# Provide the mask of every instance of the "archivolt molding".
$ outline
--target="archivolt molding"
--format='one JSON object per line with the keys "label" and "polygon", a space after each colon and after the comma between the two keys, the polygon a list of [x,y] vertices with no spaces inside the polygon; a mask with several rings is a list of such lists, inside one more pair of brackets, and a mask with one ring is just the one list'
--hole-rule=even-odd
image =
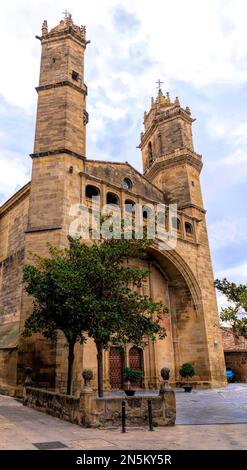
{"label": "archivolt molding", "polygon": [[186,283],[191,293],[194,305],[197,312],[200,313],[202,304],[202,296],[200,287],[194,274],[189,266],[186,262],[181,256],[175,249],[171,250],[165,250],[161,251],[158,247],[156,242],[153,247],[150,248],[150,252],[155,256],[155,252],[156,253],[164,257],[169,260],[172,264],[179,272],[182,276]]}

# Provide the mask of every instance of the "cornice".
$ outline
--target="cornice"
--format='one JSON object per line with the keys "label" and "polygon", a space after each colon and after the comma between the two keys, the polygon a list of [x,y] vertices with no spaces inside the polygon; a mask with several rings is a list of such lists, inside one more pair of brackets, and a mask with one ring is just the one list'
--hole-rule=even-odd
{"label": "cornice", "polygon": [[67,154],[75,157],[79,159],[84,161],[86,158],[84,155],[80,154],[79,154],[69,149],[63,148],[59,148],[61,149],[56,149],[44,152],[34,153],[30,154],[31,159],[36,158],[41,158],[49,156],[55,156],[59,154]]}
{"label": "cornice", "polygon": [[178,166],[182,164],[189,164],[200,172],[202,168],[203,164],[201,158],[202,157],[194,152],[185,149],[181,149],[181,151],[167,154],[157,158],[153,162],[151,167],[146,170],[145,175],[147,178],[151,178],[155,177],[162,167],[164,169],[173,167]]}
{"label": "cornice", "polygon": [[52,84],[42,85],[38,86],[35,88],[37,92],[41,91],[46,90],[57,88],[65,86],[69,86],[72,88],[85,96],[87,96],[87,88],[85,84],[84,83],[85,89],[82,88],[76,85],[68,80],[65,81],[63,81]]}

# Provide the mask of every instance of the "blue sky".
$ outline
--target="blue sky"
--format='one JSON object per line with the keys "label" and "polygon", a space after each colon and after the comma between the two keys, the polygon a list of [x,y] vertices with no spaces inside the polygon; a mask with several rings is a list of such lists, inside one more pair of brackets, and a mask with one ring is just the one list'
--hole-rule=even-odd
{"label": "blue sky", "polygon": [[164,82],[163,91],[169,91],[172,97],[179,96],[182,106],[189,105],[196,120],[193,129],[195,148],[203,157],[202,184],[215,276],[226,276],[235,281],[247,282],[247,219],[246,214],[247,184],[247,156],[246,152],[247,136],[247,35],[246,31],[247,3],[241,0],[171,0],[136,1],[91,0],[87,2],[76,0],[51,2],[46,0],[10,0],[1,5],[1,25],[0,36],[2,69],[0,77],[0,204],[30,179],[31,163],[29,156],[33,149],[33,144],[37,96],[34,87],[38,85],[40,54],[40,43],[34,37],[40,34],[42,21],[47,18],[49,27],[55,26],[60,21],[64,8],[70,9],[75,23],[87,25],[87,35],[91,42],[86,51],[85,78],[89,91],[87,104],[90,120],[87,130],[87,158],[127,161],[141,171],[141,156],[137,146],[142,128],[143,112],[149,109],[151,96],[156,94],[156,82],[159,77]]}

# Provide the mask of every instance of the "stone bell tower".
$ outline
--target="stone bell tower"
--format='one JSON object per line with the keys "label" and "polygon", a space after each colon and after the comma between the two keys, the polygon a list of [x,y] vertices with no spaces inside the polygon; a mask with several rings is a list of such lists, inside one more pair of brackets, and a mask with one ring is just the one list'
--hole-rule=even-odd
{"label": "stone bell tower", "polygon": [[[86,140],[86,126],[88,119],[86,108],[87,87],[84,83],[84,54],[87,44],[85,27],[74,25],[70,14],[66,13],[65,18],[55,27],[49,30],[46,20],[42,26],[42,36],[37,36],[42,45],[39,85],[36,89],[38,95],[36,129],[32,157],[32,175],[27,226],[25,234],[25,264],[30,264],[30,252],[44,257],[48,255],[48,243],[57,246],[64,246],[67,242],[67,221],[70,206],[78,201],[81,181],[78,175],[84,169]],[[64,347],[64,340],[54,346],[41,335],[37,335],[30,338],[20,338],[18,354],[18,383],[23,384],[23,372],[28,365],[32,367],[38,383],[51,386],[55,386],[60,377],[58,372],[59,358]],[[24,327],[25,320],[33,310],[32,300],[23,289],[21,307],[20,332]]]}
{"label": "stone bell tower", "polygon": [[[224,358],[215,292],[213,271],[207,232],[207,226],[201,191],[200,174],[202,167],[202,158],[194,151],[192,135],[192,126],[193,120],[189,107],[182,108],[177,97],[174,102],[170,98],[169,93],[163,94],[160,88],[160,81],[157,98],[151,101],[151,107],[148,113],[144,112],[144,131],[141,135],[140,147],[142,152],[144,175],[160,189],[167,193],[169,202],[177,203],[178,211],[176,223],[177,241],[173,256],[181,256],[180,267],[184,262],[184,269],[193,277],[198,294],[198,299],[194,302],[194,306],[197,310],[197,316],[193,317],[191,312],[184,317],[179,308],[172,306],[171,311],[173,316],[174,334],[175,339],[174,346],[176,360],[180,356],[180,363],[187,353],[186,349],[194,352],[194,361],[198,366],[204,359],[208,361],[204,373],[212,386],[225,385],[225,373]],[[203,319],[203,324],[200,328],[200,333],[193,340],[190,335],[198,318]],[[184,326],[189,318],[192,324]],[[194,346],[199,337],[199,346]],[[182,296],[176,300],[181,301]],[[190,281],[186,281],[189,287]]]}
{"label": "stone bell tower", "polygon": [[72,20],[71,15],[67,14],[54,29],[48,30],[47,20],[42,23],[42,37],[36,36],[40,41],[42,46],[39,85],[36,89],[38,96],[36,127],[34,145],[34,150],[31,156],[33,160],[32,171],[32,182],[28,226],[29,231],[41,228],[49,229],[63,225],[63,211],[65,188],[69,166],[73,165],[76,161],[83,165],[86,149],[86,125],[88,121],[88,114],[86,110],[86,102],[87,88],[84,82],[84,54],[87,44],[85,27],[75,25]]}
{"label": "stone bell tower", "polygon": [[144,113],[144,132],[141,133],[141,140],[140,147],[142,152],[144,175],[157,186],[165,191],[169,192],[173,202],[177,202],[179,207],[195,207],[203,208],[203,204],[199,177],[202,166],[201,156],[194,151],[192,135],[192,124],[194,120],[191,116],[190,107],[182,108],[177,97],[173,103],[170,98],[169,93],[163,94],[160,88],[156,100],[152,98],[150,111]]}
{"label": "stone bell tower", "polygon": [[86,108],[87,87],[84,83],[84,52],[87,44],[85,27],[74,25],[70,14],[54,28],[48,31],[47,21],[43,21],[41,37],[36,36],[41,42],[42,49],[39,85],[36,89],[38,93],[38,103],[34,152],[33,157],[61,153],[61,149],[66,153],[72,152],[81,157],[85,157],[86,138],[85,125],[88,119]]}

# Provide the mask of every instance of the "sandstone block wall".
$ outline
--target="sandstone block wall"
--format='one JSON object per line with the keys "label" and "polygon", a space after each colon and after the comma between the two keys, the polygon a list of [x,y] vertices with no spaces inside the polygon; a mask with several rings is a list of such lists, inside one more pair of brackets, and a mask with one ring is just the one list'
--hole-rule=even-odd
{"label": "sandstone block wall", "polygon": [[225,352],[225,359],[226,367],[231,367],[233,370],[235,374],[235,378],[236,382],[242,382],[246,383],[247,381],[247,351],[239,352],[241,351],[234,351],[232,352]]}
{"label": "sandstone block wall", "polygon": [[0,387],[4,388],[9,387],[9,393],[14,393],[17,377],[17,348],[19,340],[19,328],[21,305],[21,299],[23,287],[22,282],[22,271],[24,263],[25,251],[25,231],[27,227],[27,222],[29,202],[29,185],[21,190],[17,195],[13,196],[12,200],[6,202],[0,210]]}
{"label": "sandstone block wall", "polygon": [[37,410],[86,427],[121,427],[122,402],[124,399],[126,406],[126,424],[129,426],[137,425],[142,426],[148,426],[148,400],[151,401],[153,420],[156,425],[163,426],[170,426],[175,424],[176,414],[176,406],[175,395],[172,390],[165,391],[163,395],[155,397],[151,396],[140,397],[113,397],[97,398],[94,392],[82,391],[80,398],[55,393],[32,387],[26,387],[24,397],[25,397],[24,404]]}

